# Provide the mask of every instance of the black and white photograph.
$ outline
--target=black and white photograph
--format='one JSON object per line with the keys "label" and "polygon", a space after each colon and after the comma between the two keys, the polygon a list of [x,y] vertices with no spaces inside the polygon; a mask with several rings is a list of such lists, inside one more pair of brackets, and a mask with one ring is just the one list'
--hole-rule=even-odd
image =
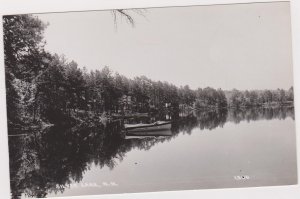
{"label": "black and white photograph", "polygon": [[297,161],[294,98],[292,43],[290,2],[281,2],[247,3],[141,8],[6,15],[2,16],[3,34],[9,158],[10,192],[12,199],[37,198],[171,191],[297,185]]}

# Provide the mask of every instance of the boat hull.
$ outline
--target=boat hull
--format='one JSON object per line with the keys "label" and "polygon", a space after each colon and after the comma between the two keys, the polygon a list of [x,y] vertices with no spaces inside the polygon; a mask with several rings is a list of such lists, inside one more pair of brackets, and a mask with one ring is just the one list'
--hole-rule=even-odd
{"label": "boat hull", "polygon": [[141,127],[129,128],[125,129],[129,132],[137,132],[152,131],[161,131],[171,129],[171,124],[161,124],[163,125],[149,126]]}
{"label": "boat hull", "polygon": [[166,137],[170,137],[172,135],[171,132],[167,134],[145,134],[147,135],[140,134],[136,133],[138,134],[132,133],[134,134],[129,134],[125,135],[125,139],[129,140],[134,139],[142,140],[144,139],[148,140],[153,139],[157,140],[160,139],[165,139]]}
{"label": "boat hull", "polygon": [[139,126],[133,127],[135,126],[129,127],[127,127],[126,130],[128,132],[149,132],[162,131],[171,129],[171,123],[165,123],[163,124],[147,125]]}

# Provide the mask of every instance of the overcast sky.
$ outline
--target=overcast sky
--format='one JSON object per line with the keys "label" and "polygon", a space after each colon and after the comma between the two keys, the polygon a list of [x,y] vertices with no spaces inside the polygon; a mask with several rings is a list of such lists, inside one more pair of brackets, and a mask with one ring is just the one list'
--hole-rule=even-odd
{"label": "overcast sky", "polygon": [[47,42],[46,49],[54,53],[63,54],[70,60],[75,60],[81,67],[85,66],[89,70],[102,69],[106,64],[114,71],[131,78],[137,76],[144,75],[154,80],[168,81],[178,86],[187,84],[192,88],[211,86],[215,88],[232,89],[265,89],[288,88],[293,85],[292,73],[290,8],[288,2],[244,4],[164,8],[157,8],[149,9],[144,13],[145,17],[131,12],[136,22],[134,29],[124,18],[119,20],[116,29],[112,13],[108,11],[62,13],[42,14],[38,15],[41,20],[51,23],[45,31],[45,38]]}

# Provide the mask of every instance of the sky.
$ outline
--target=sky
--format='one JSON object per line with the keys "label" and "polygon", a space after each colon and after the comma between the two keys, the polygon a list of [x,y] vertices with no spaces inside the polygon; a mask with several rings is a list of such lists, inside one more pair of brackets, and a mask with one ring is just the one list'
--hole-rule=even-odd
{"label": "sky", "polygon": [[96,11],[40,14],[38,16],[43,22],[49,22],[49,25],[45,31],[46,49],[53,53],[64,54],[69,61],[73,60],[77,62],[81,68],[85,67],[89,70],[101,69],[105,66],[109,66],[113,71],[131,78],[144,75],[153,80],[167,81],[178,86],[188,85],[194,89],[199,87],[203,88],[208,86],[228,90],[235,88],[240,90],[289,88],[293,85],[292,62],[292,52],[290,10],[289,2],[274,2],[272,3],[259,3],[205,6],[158,8],[151,8],[144,10],[142,16],[129,9],[128,13],[135,19],[135,27],[131,26],[124,18],[118,17],[116,25],[111,11]]}

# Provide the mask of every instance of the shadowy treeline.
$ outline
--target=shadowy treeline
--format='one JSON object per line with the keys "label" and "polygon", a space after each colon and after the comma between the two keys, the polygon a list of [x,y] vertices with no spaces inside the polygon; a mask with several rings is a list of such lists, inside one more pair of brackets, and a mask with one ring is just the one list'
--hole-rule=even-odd
{"label": "shadowy treeline", "polygon": [[263,90],[241,91],[234,89],[231,91],[226,91],[228,102],[229,107],[234,108],[240,108],[255,107],[259,106],[268,107],[275,107],[288,105],[289,106],[293,106],[294,96],[293,86],[288,90],[281,89],[273,90]]}
{"label": "shadowy treeline", "polygon": [[256,106],[279,106],[293,103],[293,88],[287,90],[243,91],[234,90],[225,92],[220,89],[208,88],[192,90],[189,86],[179,87],[166,82],[153,81],[144,76],[131,79],[117,73],[113,73],[107,66],[95,71],[87,71],[85,68],[81,69],[75,61],[67,61],[65,57],[47,52],[44,48],[45,43],[43,33],[47,25],[37,18],[31,15],[3,16],[4,34],[5,68],[7,93],[8,121],[9,127],[21,127],[25,125],[41,124],[43,122],[56,124],[61,122],[74,123],[83,117],[101,116],[105,118],[115,115],[125,115],[131,113],[141,113],[163,111],[179,112],[183,110],[201,109],[234,108],[242,108]]}
{"label": "shadowy treeline", "polygon": [[[66,128],[59,126],[54,126],[43,130],[37,129],[29,129],[14,133],[16,136],[9,137],[10,174],[12,198],[17,199],[23,194],[29,197],[37,197],[41,198],[45,197],[50,193],[54,193],[63,192],[71,184],[75,182],[79,183],[83,178],[83,173],[90,169],[91,164],[95,164],[99,169],[105,166],[112,169],[121,161],[125,158],[126,153],[134,149],[144,150],[148,150],[157,144],[170,141],[176,138],[180,133],[185,134],[191,134],[195,128],[212,130],[218,127],[223,127],[226,122],[231,122],[238,123],[242,121],[249,121],[279,119],[294,118],[294,108],[283,107],[279,108],[256,108],[240,110],[236,109],[195,112],[184,116],[173,116],[172,131],[171,136],[150,137],[141,139],[125,139],[122,130],[122,121],[109,122],[106,126],[100,123],[87,123],[71,128]],[[161,115],[156,119],[163,119]]]}

